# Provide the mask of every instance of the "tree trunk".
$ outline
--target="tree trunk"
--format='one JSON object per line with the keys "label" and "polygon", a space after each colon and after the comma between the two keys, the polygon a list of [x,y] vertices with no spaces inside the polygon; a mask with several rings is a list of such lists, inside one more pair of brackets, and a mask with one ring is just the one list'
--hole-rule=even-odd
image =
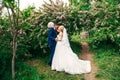
{"label": "tree trunk", "polygon": [[17,33],[13,34],[13,46],[12,44],[13,48],[13,52],[12,61],[12,80],[15,80],[15,62],[16,54],[17,44],[16,39],[16,35],[15,34]]}

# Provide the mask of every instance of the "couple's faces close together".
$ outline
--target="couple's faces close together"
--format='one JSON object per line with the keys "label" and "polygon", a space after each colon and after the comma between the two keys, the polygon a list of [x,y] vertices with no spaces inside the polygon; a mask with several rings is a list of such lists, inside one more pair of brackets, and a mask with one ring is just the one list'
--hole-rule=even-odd
{"label": "couple's faces close together", "polygon": [[58,31],[56,32],[60,32],[63,31],[64,27],[63,26],[55,25],[54,28]]}
{"label": "couple's faces close together", "polygon": [[58,31],[56,32],[61,32],[60,26],[59,25],[55,25],[54,28]]}

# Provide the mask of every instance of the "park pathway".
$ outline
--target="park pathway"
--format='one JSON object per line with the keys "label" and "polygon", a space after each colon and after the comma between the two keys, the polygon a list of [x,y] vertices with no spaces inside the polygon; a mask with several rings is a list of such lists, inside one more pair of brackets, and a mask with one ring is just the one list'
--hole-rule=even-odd
{"label": "park pathway", "polygon": [[80,59],[86,60],[90,60],[91,62],[92,71],[90,73],[84,74],[84,79],[87,80],[96,80],[95,75],[96,77],[97,67],[95,64],[93,56],[95,56],[89,51],[89,47],[88,43],[84,42],[81,42],[82,47],[82,51],[79,57],[80,57]]}

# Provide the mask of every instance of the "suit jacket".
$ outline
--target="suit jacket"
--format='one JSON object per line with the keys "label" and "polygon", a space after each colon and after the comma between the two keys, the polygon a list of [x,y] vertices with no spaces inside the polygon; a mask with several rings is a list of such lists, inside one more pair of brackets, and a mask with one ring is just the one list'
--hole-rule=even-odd
{"label": "suit jacket", "polygon": [[57,36],[57,34],[54,28],[50,28],[48,32],[48,45],[49,47],[56,46],[56,42],[55,39]]}

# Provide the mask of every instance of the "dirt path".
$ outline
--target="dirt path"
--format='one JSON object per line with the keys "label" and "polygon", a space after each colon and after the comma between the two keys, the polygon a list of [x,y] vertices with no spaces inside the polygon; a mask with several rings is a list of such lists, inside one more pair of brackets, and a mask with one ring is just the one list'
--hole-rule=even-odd
{"label": "dirt path", "polygon": [[85,42],[81,42],[82,47],[82,51],[79,57],[84,60],[90,60],[91,62],[92,69],[91,73],[85,74],[84,76],[85,80],[96,80],[95,75],[95,74],[97,71],[97,66],[96,66],[93,58],[93,54],[89,51],[89,45]]}

